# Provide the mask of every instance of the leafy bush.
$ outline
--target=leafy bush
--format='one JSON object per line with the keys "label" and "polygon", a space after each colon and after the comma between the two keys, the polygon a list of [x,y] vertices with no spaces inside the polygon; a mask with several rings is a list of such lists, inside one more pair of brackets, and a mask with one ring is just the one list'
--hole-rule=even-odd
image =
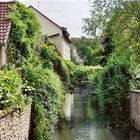
{"label": "leafy bush", "polygon": [[[17,66],[15,67],[22,67],[22,81],[16,72],[16,70],[10,71],[9,72],[4,70],[1,72],[0,70],[0,92],[2,93],[0,97],[1,102],[0,105],[1,109],[11,107],[21,106],[25,104],[26,98],[28,99],[26,96],[21,94],[20,87],[23,87],[23,93],[30,92],[30,95],[33,99],[33,109],[32,118],[33,125],[32,123],[33,129],[33,136],[32,134],[33,139],[41,140],[45,140],[51,139],[49,135],[52,130],[54,126],[57,122],[59,117],[61,117],[63,114],[64,91],[63,87],[62,80],[67,83],[69,82],[69,73],[68,69],[59,53],[57,51],[55,47],[51,45],[44,45],[40,48],[40,52],[37,52],[35,46],[37,41],[40,34],[40,27],[34,14],[27,7],[17,2],[14,6],[10,7],[11,11],[10,15],[8,17],[11,23],[11,29],[8,41],[8,61]],[[26,89],[28,85],[23,86],[21,82],[25,82],[28,81],[30,88]],[[57,75],[61,76],[61,80],[59,76]],[[47,37],[46,42],[47,44]]]}
{"label": "leafy bush", "polygon": [[98,73],[98,71],[99,71],[103,68],[100,66],[88,66],[80,65],[76,65],[70,61],[65,60],[65,63],[68,67],[70,75],[70,85],[71,83],[70,88],[72,90],[77,87],[79,87],[80,82],[83,81],[83,82],[86,81],[92,81],[93,78],[96,73]]}
{"label": "leafy bush", "polygon": [[57,72],[58,75],[60,75],[62,81],[66,82],[68,85],[70,77],[69,76],[69,72],[68,68],[63,59],[57,51],[58,50],[54,47],[56,46],[51,45],[47,45],[45,44],[41,46],[40,51],[40,57],[42,61],[43,67],[43,68],[47,68],[52,69]]}
{"label": "leafy bush", "polygon": [[121,52],[120,51],[121,46],[120,48],[116,49],[115,51],[110,58],[106,66],[96,75],[95,76],[93,81],[96,83],[97,87],[97,91],[98,103],[100,108],[100,112],[111,122],[108,123],[113,124],[120,125],[126,121],[127,121],[126,117],[127,113],[128,113],[126,109],[128,96],[129,90],[129,84],[131,77],[131,72],[130,70],[131,66],[129,58],[129,52],[127,51],[122,47]]}
{"label": "leafy bush", "polygon": [[45,133],[48,133],[44,130],[46,130],[46,122],[45,115],[44,106],[42,105],[37,97],[35,97],[33,101],[33,112],[35,112],[31,114],[32,116],[32,125],[33,133],[31,135],[31,139],[36,140],[45,140],[45,139],[47,140],[47,137],[44,137]]}
{"label": "leafy bush", "polygon": [[[29,82],[31,87],[32,86],[35,90],[33,92],[33,97],[36,98],[36,96],[39,100],[44,109],[45,117],[45,124],[47,129],[46,134],[52,131],[54,126],[57,122],[58,118],[63,115],[62,106],[63,106],[64,98],[64,92],[63,88],[62,83],[60,80],[59,76],[57,75],[52,71],[48,69],[42,69],[41,67],[37,67],[33,69],[32,68],[27,70],[26,73],[26,78]],[[44,136],[47,137],[49,136]]]}
{"label": "leafy bush", "polygon": [[86,65],[90,65],[88,66],[93,65],[91,66],[99,65],[101,60],[102,53],[102,49],[101,47],[98,39],[84,38],[72,38],[72,41],[75,48],[76,46],[77,51],[80,56],[84,61],[85,66]]}
{"label": "leafy bush", "polygon": [[30,98],[25,95],[22,94],[21,90],[23,86],[21,77],[18,75],[17,70],[13,69],[10,69],[10,70],[6,68],[2,69],[4,70],[0,70],[0,110],[5,111],[10,110],[8,109],[19,108],[23,109],[27,106],[25,105],[28,104],[30,100]]}
{"label": "leafy bush", "polygon": [[[10,7],[11,9],[11,13],[8,18],[11,22],[11,31],[9,37],[8,43],[9,49],[8,51],[9,61],[16,65],[16,67],[22,67],[23,82],[28,81],[30,86],[30,90],[24,90],[24,92],[31,92],[31,95],[34,100],[33,105],[34,111],[33,120],[34,132],[32,136],[36,139],[40,140],[49,139],[49,132],[52,130],[58,119],[63,114],[62,112],[64,96],[64,92],[62,84],[60,78],[57,74],[59,74],[64,82],[69,82],[69,72],[66,65],[54,46],[47,45],[43,45],[40,49],[40,53],[37,52],[35,46],[37,41],[40,34],[40,27],[34,14],[24,5],[17,2],[14,6]],[[53,72],[55,71],[58,73],[56,74]],[[47,42],[47,37],[46,40]]]}
{"label": "leafy bush", "polygon": [[92,78],[96,73],[102,69],[102,67],[100,66],[84,66],[80,65],[77,67],[77,71],[76,74],[77,78],[80,78],[78,79],[82,78],[83,78],[83,79],[88,81],[92,79]]}
{"label": "leafy bush", "polygon": [[47,68],[54,69],[54,65],[58,58],[58,55],[54,46],[52,45],[45,45],[45,44],[41,46],[40,49],[40,55],[41,59],[43,62],[43,68]]}

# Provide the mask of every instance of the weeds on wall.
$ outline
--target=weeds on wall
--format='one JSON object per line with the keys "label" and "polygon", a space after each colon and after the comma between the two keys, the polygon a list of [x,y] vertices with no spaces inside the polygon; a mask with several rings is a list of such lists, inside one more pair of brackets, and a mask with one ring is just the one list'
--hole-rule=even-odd
{"label": "weeds on wall", "polygon": [[3,113],[11,110],[15,108],[17,108],[22,109],[22,110],[26,108],[26,106],[30,103],[31,99],[30,97],[27,97],[27,95],[23,95],[22,92],[23,87],[25,90],[25,86],[23,82],[22,84],[22,80],[19,74],[18,73],[18,69],[15,69],[9,66],[7,67],[6,67],[0,70],[0,113]]}

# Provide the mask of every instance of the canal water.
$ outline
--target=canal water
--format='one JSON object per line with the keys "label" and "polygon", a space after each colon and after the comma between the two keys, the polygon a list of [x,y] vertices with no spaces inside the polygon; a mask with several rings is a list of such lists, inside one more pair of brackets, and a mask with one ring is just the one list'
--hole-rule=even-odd
{"label": "canal water", "polygon": [[115,129],[107,128],[102,127],[99,120],[99,116],[97,111],[91,99],[91,96],[87,94],[76,94],[70,95],[72,94],[67,94],[65,100],[65,104],[64,108],[65,114],[65,119],[55,132],[53,139],[54,140],[140,140],[140,134],[134,130],[133,129],[125,128],[119,128]]}

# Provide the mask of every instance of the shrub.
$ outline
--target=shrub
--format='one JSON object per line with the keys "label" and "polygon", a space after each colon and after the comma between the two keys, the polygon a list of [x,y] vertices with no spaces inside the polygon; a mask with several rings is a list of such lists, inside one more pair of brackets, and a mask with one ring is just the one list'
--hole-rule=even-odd
{"label": "shrub", "polygon": [[48,68],[53,70],[57,72],[58,75],[60,75],[62,81],[67,83],[68,85],[69,83],[69,79],[70,79],[69,75],[69,71],[67,66],[64,61],[61,55],[60,55],[55,47],[56,46],[51,45],[47,45],[45,44],[41,46],[40,51],[40,57],[42,61],[43,67],[44,68]]}
{"label": "shrub", "polygon": [[[33,69],[28,69],[26,72],[26,78],[29,82],[31,87],[32,86],[35,90],[33,92],[33,97],[35,98],[37,97],[42,106],[43,106],[45,115],[45,125],[47,129],[46,134],[47,134],[52,131],[54,126],[57,122],[58,118],[61,116],[63,116],[62,105],[63,107],[64,97],[64,92],[63,88],[62,83],[60,80],[59,76],[57,75],[52,71],[48,69],[42,69],[41,67],[37,67]],[[47,136],[44,137],[48,137],[48,135]]]}
{"label": "shrub", "polygon": [[96,83],[97,87],[97,92],[98,102],[100,109],[100,111],[104,117],[105,117],[110,120],[110,125],[120,125],[124,124],[125,120],[126,122],[128,117],[127,118],[128,113],[126,109],[128,96],[129,90],[129,84],[131,77],[131,72],[130,70],[131,66],[128,53],[127,51],[123,49],[121,53],[120,51],[119,55],[116,49],[116,51],[110,58],[106,66],[95,76],[93,81]]}
{"label": "shrub", "polygon": [[32,115],[32,121],[31,119],[32,123],[32,128],[33,132],[31,135],[30,133],[31,139],[36,140],[48,140],[49,136],[46,136],[46,134],[48,134],[46,126],[46,122],[45,113],[44,107],[41,103],[39,99],[36,97],[34,97],[32,111],[34,113],[30,114]]}
{"label": "shrub", "polygon": [[66,60],[65,59],[65,64],[66,64],[69,70],[70,76],[70,90],[74,90],[75,88],[79,87],[80,83],[83,82],[87,82],[85,81],[91,82],[94,76],[94,74],[95,76],[97,72],[98,74],[98,70],[99,71],[103,68],[100,66],[88,66],[80,65],[76,65],[70,61]]}
{"label": "shrub", "polygon": [[47,68],[54,69],[54,65],[57,60],[58,56],[58,55],[54,46],[52,45],[45,45],[45,44],[41,46],[40,49],[40,57],[42,61],[43,65],[43,68]]}
{"label": "shrub", "polygon": [[77,39],[79,38],[72,38],[72,41],[75,48],[76,46],[77,51],[80,56],[84,61],[84,64],[89,66],[93,65],[91,66],[99,65],[101,60],[102,53],[102,49],[101,47],[98,39],[81,38]]}
{"label": "shrub", "polygon": [[27,106],[25,105],[28,104],[30,100],[30,98],[25,95],[22,94],[22,90],[21,90],[23,86],[21,77],[18,74],[16,69],[10,69],[10,70],[6,68],[2,69],[4,70],[0,70],[0,110],[4,111],[8,111],[9,109],[18,108],[23,109]]}
{"label": "shrub", "polygon": [[78,79],[82,78],[86,79],[84,80],[90,81],[95,74],[100,70],[103,68],[100,66],[85,66],[79,65],[77,69],[76,76],[77,74],[77,78],[80,78]]}

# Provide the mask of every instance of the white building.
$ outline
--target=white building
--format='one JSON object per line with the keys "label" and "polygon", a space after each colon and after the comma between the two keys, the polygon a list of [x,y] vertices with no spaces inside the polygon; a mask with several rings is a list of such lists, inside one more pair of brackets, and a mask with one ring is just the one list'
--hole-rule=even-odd
{"label": "white building", "polygon": [[61,27],[50,19],[43,14],[32,6],[30,6],[29,9],[36,15],[37,19],[41,26],[41,34],[45,36],[46,35],[49,37],[49,41],[56,46],[59,51],[60,52],[64,59],[66,59],[70,60],[71,44],[70,36],[66,29],[67,28]]}

